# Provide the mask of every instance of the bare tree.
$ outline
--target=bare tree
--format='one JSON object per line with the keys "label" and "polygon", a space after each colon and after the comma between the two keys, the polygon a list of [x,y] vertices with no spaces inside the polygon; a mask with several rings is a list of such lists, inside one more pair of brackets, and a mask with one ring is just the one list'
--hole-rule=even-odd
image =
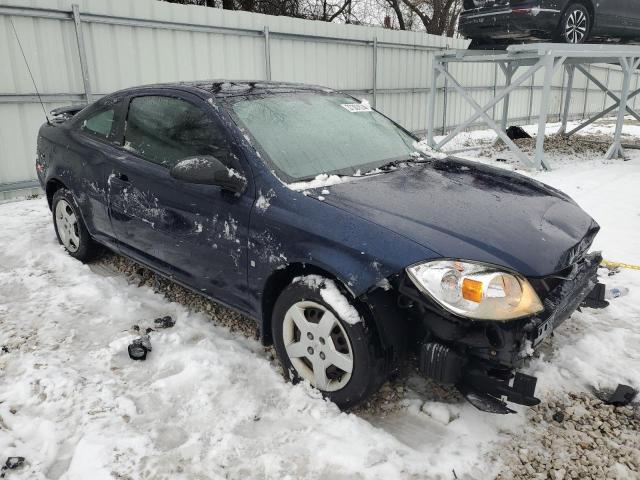
{"label": "bare tree", "polygon": [[396,18],[398,22],[398,26],[400,30],[406,30],[406,26],[404,16],[401,6],[402,6],[402,0],[384,0],[387,5],[394,11]]}
{"label": "bare tree", "polygon": [[461,8],[461,0],[402,0],[405,5],[419,17],[427,33],[438,35],[453,35],[457,21]]}
{"label": "bare tree", "polygon": [[174,3],[201,5],[232,10],[239,10],[267,14],[311,19],[320,21],[384,26],[388,28],[404,30],[424,30],[430,34],[454,36],[462,0],[164,0]]}

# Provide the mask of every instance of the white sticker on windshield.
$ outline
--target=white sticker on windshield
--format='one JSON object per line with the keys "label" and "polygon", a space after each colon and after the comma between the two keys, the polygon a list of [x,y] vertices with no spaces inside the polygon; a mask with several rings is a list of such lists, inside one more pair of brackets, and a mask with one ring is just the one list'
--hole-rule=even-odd
{"label": "white sticker on windshield", "polygon": [[341,104],[341,106],[351,112],[371,112],[372,110],[370,106],[371,105],[360,103],[354,103],[352,104]]}

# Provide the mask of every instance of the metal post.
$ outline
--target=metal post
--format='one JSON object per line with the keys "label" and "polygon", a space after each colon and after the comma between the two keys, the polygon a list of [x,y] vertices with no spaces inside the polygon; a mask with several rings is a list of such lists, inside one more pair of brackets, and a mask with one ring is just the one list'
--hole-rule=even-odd
{"label": "metal post", "polygon": [[378,50],[377,41],[377,37],[373,37],[373,51],[372,84],[372,103],[374,108],[376,108],[377,102],[377,56]]}
{"label": "metal post", "polygon": [[534,87],[535,85],[535,76],[534,74],[531,78],[529,88],[529,98],[528,119],[528,123],[532,123],[531,122],[533,111]]}
{"label": "metal post", "polygon": [[638,66],[638,59],[634,58],[626,58],[622,57],[620,60],[620,64],[623,70],[624,75],[623,80],[622,89],[619,101],[618,114],[614,136],[614,140],[612,145],[606,155],[607,159],[622,157],[625,155],[621,143],[621,137],[624,121],[629,93],[630,83],[632,74]]}
{"label": "metal post", "polygon": [[[496,97],[498,76],[497,77],[498,71],[498,64],[494,62],[494,74],[493,93],[493,97]],[[496,111],[495,113],[496,108],[495,104],[492,110],[492,119],[496,120],[495,119]]]}
{"label": "metal post", "polygon": [[[609,68],[607,68],[606,80],[605,80],[604,84],[608,86],[609,84],[610,86],[610,75],[611,69]],[[603,99],[601,111],[602,110],[606,109],[607,97],[606,91]]]}
{"label": "metal post", "polygon": [[[635,72],[633,76],[636,78],[636,86],[634,89],[634,90],[638,90],[638,79],[639,75],[636,73]],[[638,97],[635,97],[633,100],[633,107],[634,111],[636,109],[636,105],[638,102]]]}
{"label": "metal post", "polygon": [[83,33],[79,10],[79,6],[76,4],[72,4],[72,14],[74,22],[80,64],[83,82],[85,97],[87,103],[91,103],[92,99],[92,95],[86,53]]}
{"label": "metal post", "polygon": [[265,41],[264,48],[265,46],[265,67],[266,79],[270,81],[272,79],[271,72],[270,48],[270,43],[269,28],[268,26],[264,26],[263,33]]}
{"label": "metal post", "polygon": [[[506,95],[503,101],[502,110],[501,129],[506,132],[508,119],[509,109],[510,95]],[[500,66],[505,76],[505,88],[507,88],[511,83],[514,69],[510,63],[505,63],[504,65],[500,64]]]}
{"label": "metal post", "polygon": [[[583,119],[587,117],[587,104],[589,93],[589,78],[587,77],[585,85],[584,94],[584,100],[583,113],[582,117]],[[590,66],[591,65],[587,65],[587,69],[590,74],[591,69]]]}
{"label": "metal post", "polygon": [[566,129],[568,120],[570,105],[572,91],[575,71],[575,66],[571,65],[565,67],[565,71],[566,71],[568,75],[567,82],[567,89],[564,100],[564,107],[562,113],[562,124],[560,129],[558,133],[562,135],[566,134]]}
{"label": "metal post", "polygon": [[551,89],[555,67],[555,61],[554,57],[549,55],[545,60],[545,70],[543,87],[541,97],[536,144],[534,163],[535,168],[540,169],[544,166],[545,168],[549,168],[544,161],[544,148],[545,134],[550,97],[551,93]]}
{"label": "metal post", "polygon": [[[443,105],[442,128],[442,135],[445,135],[446,131],[447,115],[447,110],[448,88],[448,80],[445,74],[443,85]],[[448,62],[443,65],[445,72],[448,72]]]}
{"label": "metal post", "polygon": [[440,74],[439,70],[436,67],[438,60],[433,57],[432,64],[432,81],[430,93],[430,99],[428,108],[427,131],[427,137],[428,145],[433,148],[435,145],[434,136],[435,114],[436,110],[437,94],[438,89],[437,85]]}

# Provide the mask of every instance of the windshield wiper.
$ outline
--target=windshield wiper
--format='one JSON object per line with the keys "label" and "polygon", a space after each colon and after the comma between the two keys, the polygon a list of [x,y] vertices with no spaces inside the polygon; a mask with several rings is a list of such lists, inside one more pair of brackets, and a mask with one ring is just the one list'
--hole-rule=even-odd
{"label": "windshield wiper", "polygon": [[385,163],[377,168],[381,170],[389,171],[393,168],[397,167],[402,164],[407,163],[429,163],[433,160],[431,159],[420,156],[408,156],[408,157],[397,159],[395,159]]}

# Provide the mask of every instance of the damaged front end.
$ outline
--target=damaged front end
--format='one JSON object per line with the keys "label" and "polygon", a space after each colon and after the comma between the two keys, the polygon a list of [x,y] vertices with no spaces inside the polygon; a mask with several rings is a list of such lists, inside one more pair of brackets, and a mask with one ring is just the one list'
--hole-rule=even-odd
{"label": "damaged front end", "polygon": [[603,298],[604,286],[597,281],[597,270],[602,258],[598,252],[575,259],[570,266],[554,275],[543,278],[523,280],[534,291],[540,303],[535,306],[537,313],[513,319],[486,320],[482,318],[471,318],[457,314],[420,288],[410,274],[403,276],[399,284],[400,301],[419,325],[424,339],[419,347],[419,365],[422,374],[441,383],[456,386],[471,404],[482,410],[494,413],[512,413],[506,402],[532,406],[541,402],[535,396],[536,378],[516,371],[533,352],[535,348],[578,308],[582,305],[598,308],[608,305]]}

